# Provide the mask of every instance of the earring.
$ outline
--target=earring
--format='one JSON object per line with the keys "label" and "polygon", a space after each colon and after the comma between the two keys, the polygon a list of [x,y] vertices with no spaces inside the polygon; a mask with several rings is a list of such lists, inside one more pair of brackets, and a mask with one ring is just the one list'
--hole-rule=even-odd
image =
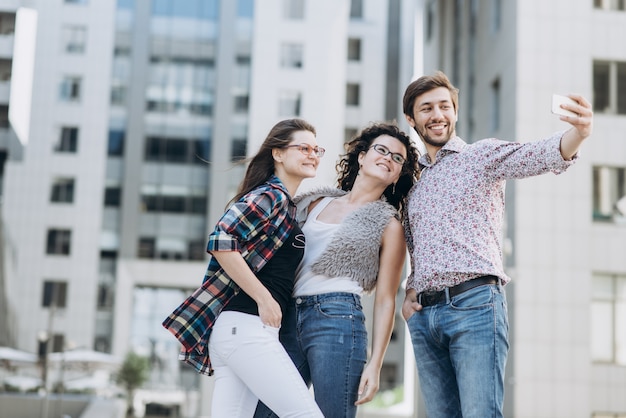
{"label": "earring", "polygon": [[392,194],[395,194],[395,191],[396,183],[393,183],[392,192]]}

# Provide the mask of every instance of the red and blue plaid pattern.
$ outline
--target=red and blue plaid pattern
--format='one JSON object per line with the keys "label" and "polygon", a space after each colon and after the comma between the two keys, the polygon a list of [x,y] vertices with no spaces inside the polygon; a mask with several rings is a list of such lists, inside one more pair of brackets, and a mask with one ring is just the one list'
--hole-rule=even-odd
{"label": "red and blue plaid pattern", "polygon": [[[295,224],[296,208],[284,186],[276,176],[272,176],[267,182],[247,194],[228,208],[209,237],[206,251],[240,251],[252,271],[256,273],[268,262],[276,251],[288,238]],[[208,342],[212,327],[221,310],[240,289],[215,260],[211,257],[202,285],[163,321],[163,326],[177,338],[182,345],[179,359],[191,365],[201,374],[213,375],[208,350]]]}

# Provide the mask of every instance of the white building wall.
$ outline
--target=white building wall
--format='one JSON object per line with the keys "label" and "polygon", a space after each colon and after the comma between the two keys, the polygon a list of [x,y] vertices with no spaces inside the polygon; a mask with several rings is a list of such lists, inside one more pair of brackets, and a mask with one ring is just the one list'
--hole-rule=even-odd
{"label": "white building wall", "polygon": [[[583,417],[598,411],[626,412],[626,400],[621,396],[626,390],[626,375],[616,366],[601,366],[593,363],[590,348],[592,277],[594,272],[626,273],[626,259],[623,255],[626,231],[622,225],[592,223],[592,165],[625,166],[626,150],[622,133],[626,125],[623,117],[595,114],[594,133],[582,147],[580,161],[566,173],[557,177],[550,175],[518,182],[516,191],[517,235],[517,322],[515,328],[517,360],[515,367],[516,416]],[[534,138],[556,130],[569,129],[568,125],[549,112],[549,105],[552,93],[580,93],[591,101],[593,97],[593,59],[626,60],[626,50],[613,40],[626,37],[626,14],[594,10],[592,1],[546,3],[532,2],[518,2],[518,75],[517,98],[518,138]]]}
{"label": "white building wall", "polygon": [[[248,154],[255,153],[273,125],[286,117],[279,114],[279,96],[282,91],[297,91],[301,93],[302,100],[300,116],[316,127],[318,144],[326,149],[326,154],[322,159],[315,178],[304,180],[301,190],[317,185],[333,184],[336,178],[335,165],[338,155],[343,152],[343,138],[345,107],[346,73],[346,57],[349,4],[347,0],[322,0],[306,3],[305,20],[284,20],[282,11],[284,2],[277,0],[266,1],[256,2],[253,44],[253,63],[251,89]],[[303,44],[304,50],[303,67],[298,69],[281,68],[281,45],[286,42]]]}
{"label": "white building wall", "polygon": [[[61,1],[44,0],[34,4],[38,14],[35,69],[33,76],[33,94],[30,112],[30,133],[23,160],[7,162],[5,182],[4,213],[7,237],[14,245],[14,271],[8,272],[11,284],[9,297],[19,308],[19,321],[18,346],[36,352],[38,332],[45,331],[48,320],[48,309],[41,309],[43,282],[47,279],[68,281],[68,308],[57,312],[53,325],[65,331],[66,341],[79,346],[92,346],[102,205],[103,178],[106,149],[107,116],[111,59],[114,4],[109,2],[95,2],[85,6],[66,5]],[[61,29],[64,24],[79,24],[88,27],[86,53],[75,57],[62,54]],[[72,229],[71,254],[67,256],[46,255],[46,231],[55,227]],[[79,150],[76,154],[65,155],[54,153],[53,148],[58,139],[60,127],[65,124],[80,126]],[[74,203],[69,204],[50,204],[51,187],[54,177],[75,177]],[[59,85],[63,75],[78,75],[83,77],[80,102],[76,104],[64,104],[59,101]]]}
{"label": "white building wall", "polygon": [[[579,161],[565,173],[558,176],[551,174],[507,183],[507,216],[505,257],[512,257],[508,272],[514,279],[508,287],[511,348],[506,380],[505,410],[514,417],[588,417],[597,412],[623,414],[626,409],[626,375],[621,366],[596,364],[592,361],[590,336],[591,326],[592,278],[594,272],[626,273],[626,259],[623,255],[626,231],[623,225],[594,223],[592,217],[592,168],[595,164],[622,167],[626,164],[626,145],[622,139],[626,122],[623,116],[595,114],[594,133],[582,146]],[[593,96],[593,59],[626,61],[626,51],[617,39],[626,39],[626,12],[594,10],[594,2],[585,0],[543,2],[537,1],[499,2],[502,6],[502,22],[499,32],[491,31],[494,1],[477,0],[478,23],[475,68],[469,67],[467,32],[463,32],[461,49],[462,63],[459,68],[460,108],[458,131],[463,137],[468,131],[469,112],[475,123],[471,141],[494,135],[507,140],[534,141],[570,127],[550,112],[551,94],[581,93],[591,102]],[[450,75],[454,59],[453,46],[452,3],[440,3],[435,9],[434,40],[425,44],[426,73],[440,68]],[[491,82],[500,77],[500,129],[493,130]],[[475,86],[474,107],[467,107],[470,73],[474,74]],[[463,2],[463,31],[467,31],[470,2]]]}

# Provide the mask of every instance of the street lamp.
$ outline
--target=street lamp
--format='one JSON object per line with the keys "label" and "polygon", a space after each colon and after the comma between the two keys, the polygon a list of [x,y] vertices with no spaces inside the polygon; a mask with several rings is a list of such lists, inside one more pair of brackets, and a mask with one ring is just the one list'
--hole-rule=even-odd
{"label": "street lamp", "polygon": [[50,337],[50,333],[46,331],[40,331],[37,336],[39,343],[39,349],[38,353],[41,366],[41,373],[43,385],[44,397],[42,405],[41,416],[43,418],[48,418],[48,408],[49,394],[47,381],[48,373],[48,357]]}
{"label": "street lamp", "polygon": [[48,366],[47,357],[49,349],[50,334],[46,331],[40,331],[37,336],[39,344],[38,355],[41,368],[41,381],[42,379],[44,389],[47,389],[47,372]]}

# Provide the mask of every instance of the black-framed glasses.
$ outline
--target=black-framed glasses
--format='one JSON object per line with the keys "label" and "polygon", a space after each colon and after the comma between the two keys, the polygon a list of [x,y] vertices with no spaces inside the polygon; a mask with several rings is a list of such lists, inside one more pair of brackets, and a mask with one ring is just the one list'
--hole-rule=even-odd
{"label": "black-framed glasses", "polygon": [[305,144],[291,144],[293,145],[289,145],[285,146],[285,148],[296,147],[299,151],[305,155],[309,156],[312,152],[318,157],[323,157],[325,152],[325,149],[321,147],[317,146],[313,147],[311,145]]}
{"label": "black-framed glasses", "polygon": [[406,162],[406,158],[400,154],[398,153],[391,152],[386,146],[377,143],[370,146],[370,148],[372,148],[380,154],[384,156],[391,154],[391,160],[398,164],[402,165]]}

